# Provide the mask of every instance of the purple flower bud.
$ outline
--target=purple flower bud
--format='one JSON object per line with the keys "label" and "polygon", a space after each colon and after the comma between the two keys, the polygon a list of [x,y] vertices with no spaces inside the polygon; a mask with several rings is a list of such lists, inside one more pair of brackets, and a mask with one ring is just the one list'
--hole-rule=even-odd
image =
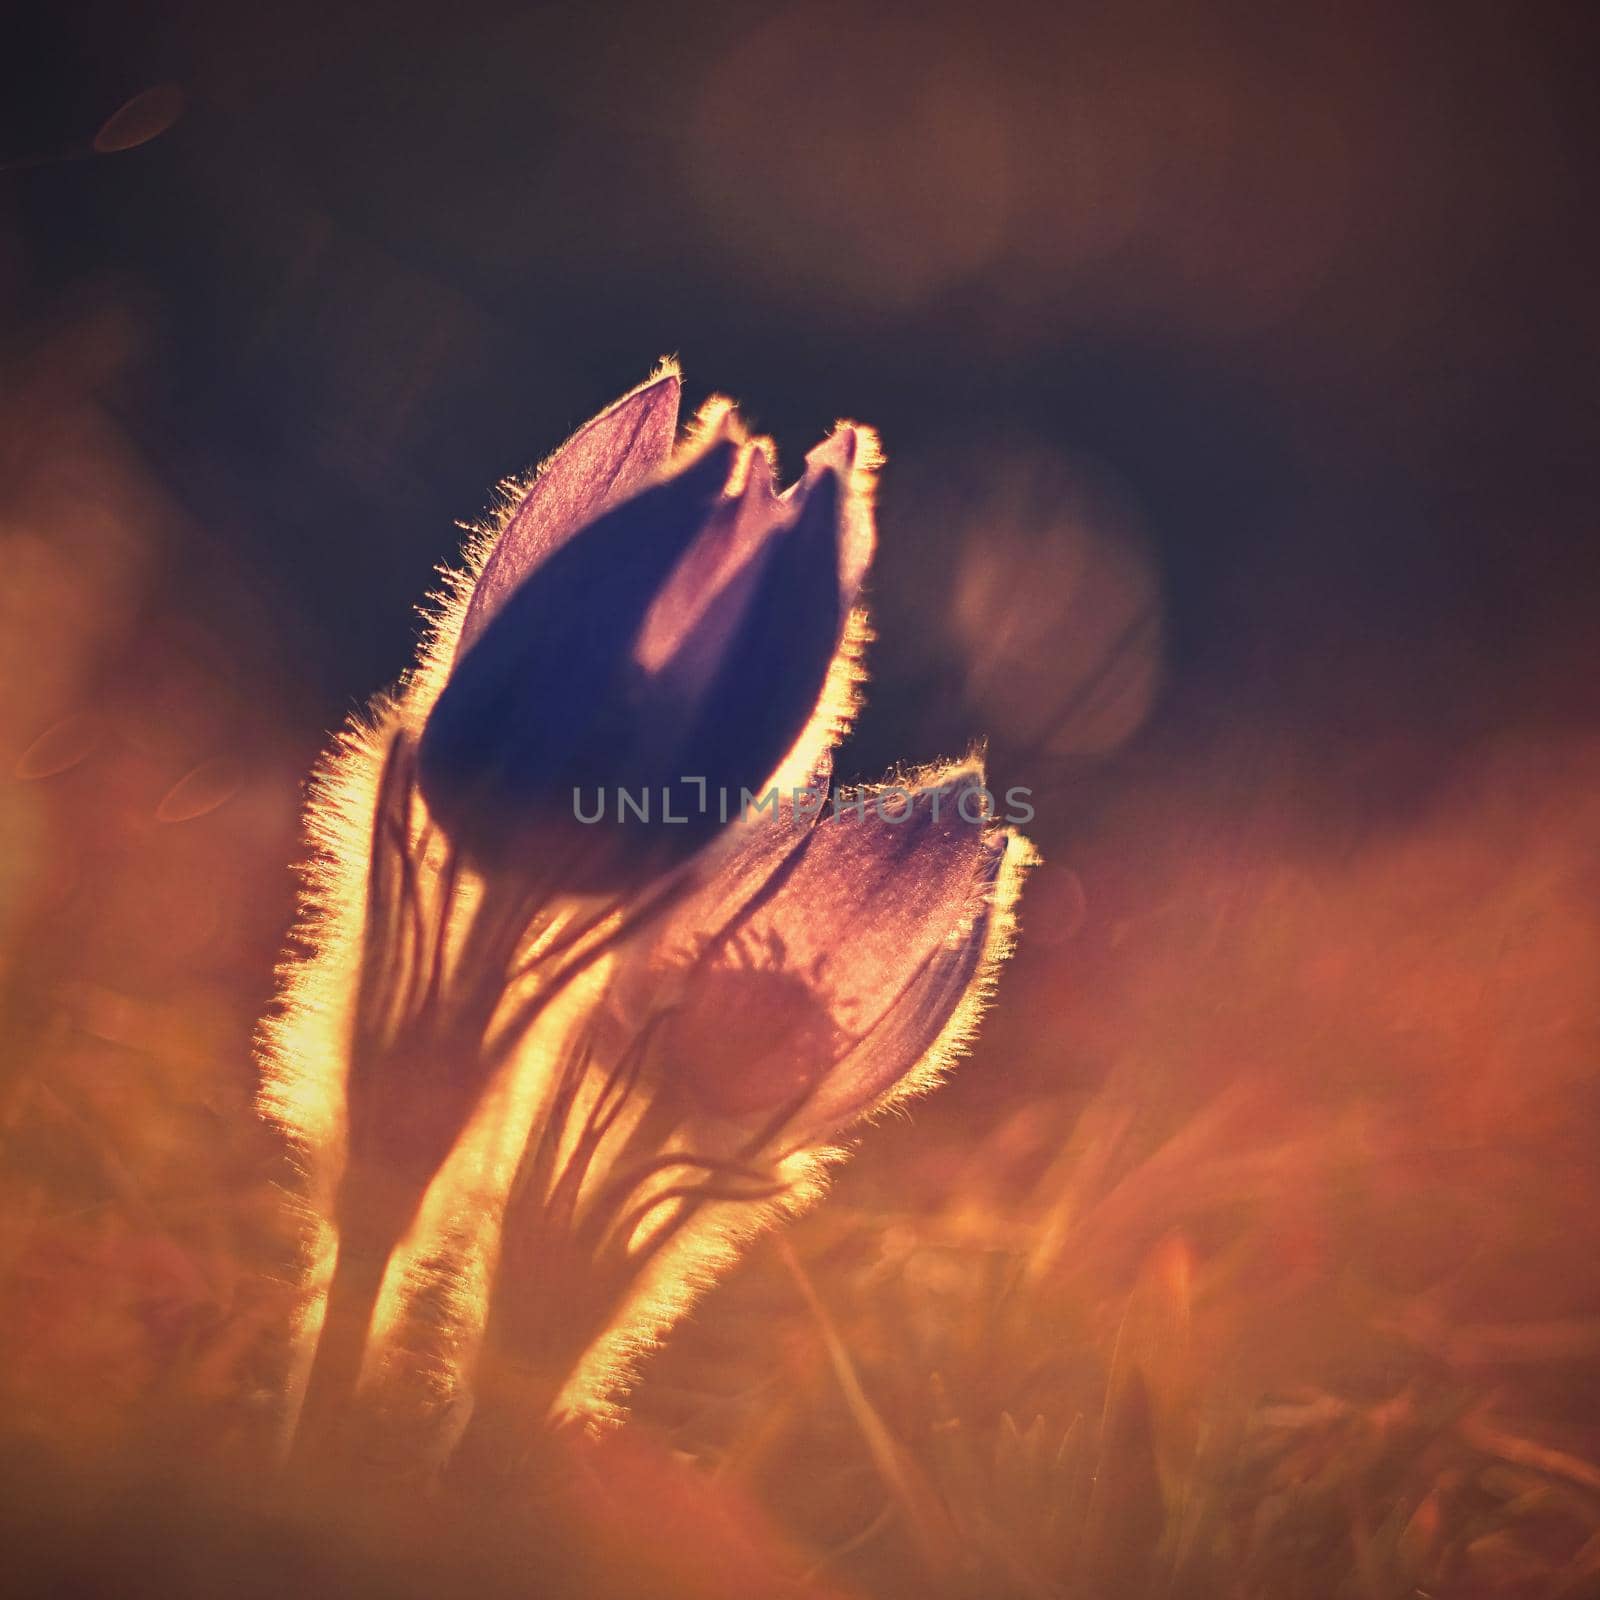
{"label": "purple flower bud", "polygon": [[780,1138],[791,1146],[826,1137],[880,1105],[932,1082],[969,1033],[989,974],[1005,951],[1022,871],[1033,859],[1027,842],[987,820],[980,804],[982,771],[970,763],[927,778],[912,788],[876,791],[861,808],[838,808],[808,829],[783,827],[781,849],[773,847],[775,829],[750,824],[736,851],[652,954],[647,983],[661,983],[676,963],[678,993],[661,1026],[661,1071],[706,1116],[739,1121],[791,1111]]}
{"label": "purple flower bud", "polygon": [[774,494],[765,450],[745,439],[729,411],[714,413],[707,436],[672,468],[661,470],[677,402],[677,378],[668,376],[636,392],[580,431],[547,466],[499,536],[467,605],[456,659],[423,728],[418,777],[431,813],[460,849],[483,864],[518,860],[579,892],[633,887],[699,850],[727,821],[744,789],[757,790],[801,746],[826,740],[818,715],[837,667],[872,544],[870,505],[858,484],[863,434],[845,427],[814,453],[804,478],[784,496]]}

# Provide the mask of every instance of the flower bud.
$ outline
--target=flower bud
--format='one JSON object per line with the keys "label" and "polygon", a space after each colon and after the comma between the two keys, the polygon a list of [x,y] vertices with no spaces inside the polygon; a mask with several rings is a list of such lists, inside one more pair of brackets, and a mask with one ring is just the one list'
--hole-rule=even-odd
{"label": "flower bud", "polygon": [[[929,776],[912,788],[876,791],[861,808],[840,809],[809,828],[788,831],[789,851],[779,860],[756,829],[669,936],[678,943],[678,993],[662,1024],[661,1071],[703,1115],[739,1121],[789,1111],[784,1142],[823,1138],[878,1106],[933,1082],[970,1030],[988,978],[1006,950],[1022,871],[1033,859],[1027,841],[986,821],[980,806],[961,802],[982,791],[982,772],[968,764]],[[657,950],[653,970],[660,979],[663,953]],[[715,932],[697,936],[685,923]]]}
{"label": "flower bud", "polygon": [[742,437],[729,413],[716,414],[709,436],[672,470],[617,500],[615,485],[636,483],[660,457],[662,429],[677,400],[660,379],[589,425],[547,467],[489,555],[465,613],[458,654],[422,730],[418,780],[434,819],[470,860],[496,867],[514,861],[574,892],[608,892],[637,886],[697,852],[727,823],[745,789],[757,790],[815,729],[871,549],[870,510],[856,481],[857,430],[843,429],[815,453],[805,477],[785,496],[773,493],[766,453]]}

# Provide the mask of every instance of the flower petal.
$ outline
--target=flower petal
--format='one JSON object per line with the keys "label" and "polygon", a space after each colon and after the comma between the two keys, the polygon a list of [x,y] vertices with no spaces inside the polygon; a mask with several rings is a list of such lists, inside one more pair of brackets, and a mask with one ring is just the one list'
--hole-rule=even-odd
{"label": "flower petal", "polygon": [[860,424],[841,422],[827,439],[807,453],[807,475],[789,493],[802,492],[817,475],[829,470],[837,475],[845,487],[840,545],[840,579],[848,607],[855,603],[874,554],[876,539],[872,502],[873,479],[882,459],[875,432]]}
{"label": "flower petal", "polygon": [[443,825],[482,847],[526,810],[550,810],[571,820],[571,787],[599,782],[608,786],[635,780],[625,765],[631,754],[615,745],[618,683],[649,605],[672,568],[715,514],[739,447],[724,434],[672,477],[609,510],[583,533],[544,559],[501,606],[472,648],[458,660],[424,726],[419,753],[419,776],[430,808]]}
{"label": "flower petal", "polygon": [[938,1073],[945,1065],[941,1044],[964,1044],[965,1012],[990,964],[1009,909],[1000,890],[1008,860],[1015,863],[1022,848],[1015,836],[1005,834],[989,842],[969,889],[968,919],[931,949],[893,1001],[863,1037],[827,1073],[801,1111],[789,1138],[824,1137],[857,1119],[896,1092],[928,1087],[913,1079],[925,1061]]}
{"label": "flower petal", "polygon": [[842,491],[836,475],[825,473],[804,500],[795,523],[766,541],[752,557],[748,575],[742,574],[727,607],[714,607],[699,631],[711,635],[715,654],[691,655],[700,641],[692,636],[664,673],[668,681],[677,669],[688,669],[704,684],[691,729],[680,750],[683,774],[705,777],[713,788],[761,784],[768,779],[813,717],[846,621],[837,579]]}
{"label": "flower petal", "polygon": [[[803,1010],[772,979],[804,983],[832,1024],[829,1059],[817,1061],[819,1028],[807,1026],[803,1040],[773,1039],[766,1051],[745,1050],[751,1075],[781,1073],[786,1084],[802,1066],[814,1088],[783,1137],[801,1142],[822,1137],[899,1091],[933,1078],[970,1023],[984,981],[1004,946],[1020,871],[1031,857],[1026,843],[991,823],[981,769],[970,763],[929,775],[910,789],[896,786],[856,796],[780,853],[753,838],[722,868],[721,887],[745,897],[682,975],[678,1007],[669,1036],[677,1070],[723,1087],[721,1112],[737,1118],[743,1105],[771,1105],[762,1083],[733,1087],[710,1017],[731,1010],[743,973],[754,1009],[771,1015],[775,1029]],[[702,1057],[718,1066],[714,1076],[697,1064]],[[704,918],[710,908],[701,902],[690,913]],[[803,1049],[809,1059],[796,1064],[792,1049]]]}
{"label": "flower petal", "polygon": [[676,658],[675,675],[684,677],[683,663],[696,657],[713,663],[719,659],[733,625],[748,601],[762,548],[793,516],[793,508],[779,501],[771,490],[771,469],[761,441],[747,446],[733,475],[740,484],[680,562],[650,608],[634,649],[635,660],[649,674],[659,674]]}
{"label": "flower petal", "polygon": [[461,628],[458,657],[470,650],[486,625],[530,572],[609,506],[637,490],[665,467],[672,452],[678,421],[681,381],[677,369],[670,369],[628,394],[581,428],[544,463],[528,491],[507,520],[479,574]]}

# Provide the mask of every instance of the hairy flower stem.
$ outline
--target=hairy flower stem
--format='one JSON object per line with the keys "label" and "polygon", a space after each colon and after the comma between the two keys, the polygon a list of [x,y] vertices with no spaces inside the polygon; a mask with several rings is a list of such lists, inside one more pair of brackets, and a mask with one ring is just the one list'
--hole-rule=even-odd
{"label": "hairy flower stem", "polygon": [[[620,917],[615,902],[563,913],[537,883],[490,879],[455,939],[450,931],[458,880],[451,858],[421,916],[408,913],[424,899],[416,885],[428,878],[411,859],[403,833],[392,836],[406,868],[397,874],[405,917],[369,920],[368,970],[398,954],[384,945],[402,928],[426,985],[365,984],[355,1020],[347,1094],[348,1154],[332,1212],[339,1231],[339,1250],[302,1404],[297,1453],[339,1453],[338,1436],[354,1403],[388,1262],[411,1230],[424,1197],[482,1100],[512,1065],[523,1041],[550,1005],[605,953],[669,907],[679,890],[671,880]],[[567,1108],[558,1091],[558,1107],[545,1114],[559,1132]],[[374,882],[383,870],[381,842],[374,855]]]}
{"label": "hairy flower stem", "polygon": [[[445,875],[435,904],[424,965],[434,975],[415,1004],[408,993],[367,985],[355,1021],[347,1092],[348,1150],[333,1209],[340,1240],[326,1300],[322,1328],[306,1386],[297,1437],[299,1454],[330,1449],[355,1393],[388,1262],[415,1222],[423,1197],[470,1118],[506,1050],[486,1043],[514,959],[539,911],[537,895],[487,893],[475,907],[452,964],[447,959],[455,875]],[[369,948],[369,968],[392,952]],[[384,927],[374,924],[370,944],[384,943]]]}
{"label": "hairy flower stem", "polygon": [[339,1189],[339,1215],[364,1218],[362,1227],[346,1225],[340,1236],[335,1270],[327,1292],[321,1330],[305,1391],[295,1442],[296,1456],[320,1455],[336,1449],[340,1422],[357,1387],[372,1323],[390,1257],[414,1215],[404,1196],[392,1193],[394,1186],[374,1181],[372,1174],[348,1171]]}
{"label": "hairy flower stem", "polygon": [[[671,1094],[640,1078],[656,1027],[647,1024],[592,1088],[586,1111],[578,1105],[580,1083],[597,1070],[586,1046],[568,1055],[557,1090],[531,1138],[508,1205],[495,1282],[473,1382],[474,1406],[450,1472],[453,1479],[489,1493],[520,1483],[540,1457],[539,1440],[565,1421],[575,1382],[613,1331],[636,1312],[642,1282],[661,1254],[713,1209],[774,1202],[790,1187],[762,1150],[777,1128],[769,1126],[745,1149],[722,1155],[699,1149]],[[626,1106],[632,1126],[619,1127]]]}

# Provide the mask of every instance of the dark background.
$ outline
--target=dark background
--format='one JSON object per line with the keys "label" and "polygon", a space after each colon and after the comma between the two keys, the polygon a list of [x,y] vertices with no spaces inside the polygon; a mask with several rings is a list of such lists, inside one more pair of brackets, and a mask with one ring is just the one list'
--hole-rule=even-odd
{"label": "dark background", "polygon": [[[1154,551],[1166,607],[1166,685],[1144,739],[1221,716],[1295,747],[1327,802],[1375,818],[1436,782],[1455,755],[1506,722],[1590,717],[1596,233],[1588,188],[1595,31],[1578,6],[853,7],[712,5],[577,8],[146,5],[33,7],[10,25],[3,150],[12,159],[84,140],[127,97],[157,82],[182,86],[184,116],[141,149],[4,173],[6,353],[14,363],[60,360],[59,329],[82,322],[86,347],[121,342],[99,389],[185,517],[163,560],[160,605],[198,618],[212,671],[274,677],[307,740],[401,668],[409,652],[410,608],[500,476],[526,468],[667,351],[683,358],[693,399],[730,392],[777,438],[788,467],[837,414],[873,422],[886,440],[877,691],[849,770],[865,773],[984,731],[941,639],[961,529],[910,492],[916,473],[996,439],[1021,437],[1112,477]],[[1006,783],[1039,775],[1002,741],[994,751]]]}

